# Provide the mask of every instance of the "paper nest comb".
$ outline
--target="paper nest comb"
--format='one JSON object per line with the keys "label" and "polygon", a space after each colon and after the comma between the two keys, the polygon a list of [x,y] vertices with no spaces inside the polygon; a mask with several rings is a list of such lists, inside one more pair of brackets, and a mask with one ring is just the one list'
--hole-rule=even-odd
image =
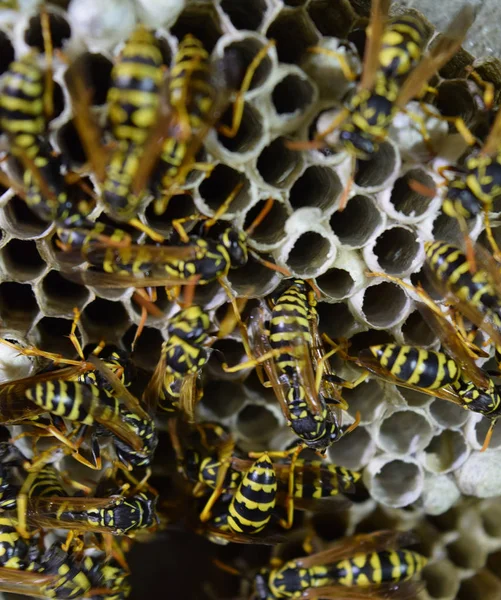
{"label": "paper nest comb", "polygon": [[[346,209],[338,213],[339,202],[351,171],[347,154],[287,150],[283,140],[328,122],[332,111],[355,84],[347,81],[336,59],[305,52],[315,44],[342,52],[355,72],[361,69],[357,51],[368,14],[368,2],[316,0],[227,0],[175,2],[72,0],[67,10],[48,5],[56,28],[55,41],[71,59],[85,60],[95,84],[96,114],[103,114],[112,61],[138,20],[156,28],[168,63],[174,55],[180,38],[189,31],[200,38],[216,60],[233,52],[247,65],[270,38],[277,41],[260,67],[246,96],[242,123],[235,139],[224,138],[213,131],[206,140],[205,151],[216,166],[207,179],[201,174],[187,180],[187,194],[174,196],[165,215],[156,218],[150,205],[141,212],[141,220],[162,233],[168,233],[172,218],[186,216],[196,209],[211,216],[239,181],[244,185],[224,218],[244,228],[251,223],[269,197],[276,199],[271,212],[251,238],[250,246],[273,257],[296,276],[313,279],[323,295],[318,307],[321,327],[331,338],[349,338],[355,351],[388,340],[434,348],[439,343],[403,289],[387,280],[366,277],[367,269],[414,281],[424,262],[423,241],[433,239],[456,242],[461,239],[456,222],[442,214],[437,165],[454,162],[467,147],[443,120],[423,114],[433,147],[441,149],[433,163],[415,121],[402,113],[395,121],[392,133],[373,160],[359,167]],[[479,453],[489,422],[449,403],[372,379],[345,394],[351,416],[360,411],[362,425],[331,448],[328,455],[337,464],[364,471],[364,481],[373,499],[354,510],[353,522],[373,518],[378,528],[388,523],[419,525],[437,561],[425,570],[430,598],[499,598],[501,583],[487,569],[498,571],[501,564],[501,504],[494,500],[460,500],[462,495],[490,498],[501,494],[501,428],[496,428],[488,452]],[[129,347],[141,314],[131,298],[133,292],[87,288],[70,282],[60,275],[54,258],[53,231],[31,213],[13,190],[0,190],[0,317],[3,337],[69,356],[74,352],[67,337],[75,306],[83,312],[79,328],[84,344],[105,339]],[[283,446],[291,439],[278,406],[252,373],[242,381],[242,374],[225,374],[215,352],[206,369],[207,381],[200,415],[227,424],[244,447],[255,450]],[[471,128],[483,126],[478,97],[464,77],[464,67],[474,60],[463,50],[440,72],[435,103],[445,115],[461,115]],[[0,67],[2,71],[40,37],[37,2],[26,2],[23,12],[0,9]],[[56,61],[55,76],[60,115],[50,123],[50,139],[77,166],[84,160],[76,140],[65,79],[65,65]],[[235,294],[259,300],[274,291],[281,277],[251,259],[246,268],[230,272],[228,280]],[[139,366],[152,369],[165,333],[166,321],[175,308],[161,292],[158,304],[167,316],[162,321],[151,317],[134,353]],[[1,378],[6,381],[33,372],[36,362],[1,348]],[[228,309],[224,291],[216,284],[197,289],[196,300],[212,311],[216,325]],[[246,358],[237,333],[214,344],[232,365]],[[474,64],[482,77],[497,82],[498,62],[491,60]],[[408,187],[411,178],[437,190],[436,197],[422,196]],[[472,239],[482,235],[481,218],[470,223]],[[409,108],[421,112],[416,102]],[[501,240],[501,228],[493,231]]]}

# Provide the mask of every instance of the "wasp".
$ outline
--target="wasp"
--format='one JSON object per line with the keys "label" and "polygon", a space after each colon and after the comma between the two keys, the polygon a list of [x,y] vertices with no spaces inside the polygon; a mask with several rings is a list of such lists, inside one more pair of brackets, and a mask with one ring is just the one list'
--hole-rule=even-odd
{"label": "wasp", "polygon": [[[483,449],[487,448],[492,434],[492,430],[501,411],[501,397],[499,389],[491,377],[474,362],[476,357],[451,323],[446,320],[445,316],[422,289],[418,288],[418,295],[425,304],[425,308],[418,306],[431,326],[441,339],[446,351],[434,351],[408,345],[403,346],[392,343],[373,346],[360,352],[357,361],[359,365],[381,377],[398,385],[415,389],[427,394],[456,403],[464,408],[491,418],[492,423],[484,443]],[[406,288],[412,288],[395,277],[384,276]],[[382,274],[372,274],[378,276]]]}
{"label": "wasp", "polygon": [[[423,23],[413,15],[403,15],[388,20],[390,0],[372,0],[370,23],[367,36],[362,77],[355,93],[326,130],[319,133],[313,142],[289,142],[289,147],[299,149],[324,147],[326,136],[332,134],[335,139],[329,139],[329,145],[339,146],[355,159],[368,160],[377,152],[381,143],[387,138],[389,128],[396,115],[411,99],[420,95],[430,78],[445,65],[459,49],[469,28],[473,23],[475,16],[473,8],[467,4],[460,10],[436,45],[425,56],[426,33]],[[314,47],[310,51],[340,57],[331,51]],[[345,206],[346,198],[342,199],[341,211]],[[342,65],[350,71],[343,61]],[[355,79],[350,72],[350,79]]]}
{"label": "wasp", "polygon": [[499,266],[491,264],[490,258],[478,245],[476,249],[476,260],[479,264],[476,272],[472,273],[467,255],[457,246],[441,241],[425,242],[426,264],[432,276],[432,280],[445,298],[457,306],[461,313],[478,327],[486,331],[498,347],[501,342],[501,296],[499,285]]}
{"label": "wasp", "polygon": [[99,596],[94,595],[93,598],[112,600],[123,600],[129,596],[131,591],[131,587],[128,581],[128,572],[112,558],[103,563],[103,556],[97,555],[88,555],[83,558],[83,563],[86,572],[92,584],[92,587],[102,590]]}
{"label": "wasp", "polygon": [[[324,353],[323,344],[317,329],[318,315],[315,308],[316,302],[313,291],[305,281],[296,279],[278,299],[273,307],[268,328],[262,307],[256,309],[251,316],[249,328],[249,342],[250,352],[255,354],[256,358],[231,368],[225,366],[225,370],[231,372],[262,364],[279,402],[289,425],[304,445],[319,451],[324,451],[343,434],[341,427],[341,410],[348,407],[333,384],[334,378],[327,361],[328,356]],[[345,385],[354,387],[355,383]],[[317,368],[313,367],[312,360]]]}
{"label": "wasp", "polygon": [[380,531],[375,533],[357,535],[340,540],[327,549],[313,554],[288,561],[277,567],[263,569],[254,578],[254,599],[259,600],[276,600],[286,598],[299,598],[312,599],[316,598],[361,600],[365,598],[384,599],[405,599],[415,598],[422,586],[416,581],[407,581],[421,572],[427,562],[427,558],[413,551],[400,548],[415,541],[412,534],[392,531]]}
{"label": "wasp", "polygon": [[209,314],[197,305],[192,305],[176,314],[169,322],[167,329],[168,340],[162,344],[161,355],[159,362],[145,391],[143,397],[145,404],[153,407],[158,405],[161,410],[167,413],[176,413],[180,409],[187,415],[189,420],[194,421],[194,410],[198,397],[197,381],[202,368],[208,360],[210,351],[207,346],[208,334],[211,324]]}

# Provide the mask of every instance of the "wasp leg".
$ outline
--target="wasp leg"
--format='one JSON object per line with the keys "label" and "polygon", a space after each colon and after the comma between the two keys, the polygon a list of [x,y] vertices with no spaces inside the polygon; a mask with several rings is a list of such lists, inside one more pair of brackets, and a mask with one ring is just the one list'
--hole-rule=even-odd
{"label": "wasp leg", "polygon": [[44,111],[47,122],[52,116],[54,111],[53,100],[54,85],[53,76],[53,46],[50,28],[50,18],[45,6],[41,7],[40,19],[45,55],[45,61],[46,65],[45,70],[45,78],[43,100]]}
{"label": "wasp leg", "polygon": [[159,233],[155,231],[145,224],[138,219],[134,218],[127,222],[127,224],[144,233],[150,237],[154,242],[161,243],[165,241],[165,237]]}
{"label": "wasp leg", "polygon": [[255,56],[248,67],[239,90],[236,95],[236,98],[233,107],[232,125],[229,127],[225,125],[220,125],[217,130],[226,137],[235,137],[238,132],[244,111],[244,99],[245,93],[249,90],[252,80],[257,69],[266,56],[271,47],[275,46],[275,40],[270,40]]}
{"label": "wasp leg", "polygon": [[357,79],[357,75],[352,69],[349,63],[346,58],[346,56],[336,51],[326,48],[314,46],[307,49],[308,52],[316,54],[322,54],[328,56],[337,60],[345,78],[349,81],[354,81]]}

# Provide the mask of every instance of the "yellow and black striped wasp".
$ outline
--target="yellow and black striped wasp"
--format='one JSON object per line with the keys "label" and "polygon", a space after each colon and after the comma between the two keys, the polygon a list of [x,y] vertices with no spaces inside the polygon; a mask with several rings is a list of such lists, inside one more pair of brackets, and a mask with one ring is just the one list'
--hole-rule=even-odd
{"label": "yellow and black striped wasp", "polygon": [[427,268],[431,275],[430,279],[446,301],[456,306],[462,315],[488,334],[496,346],[500,346],[501,340],[501,284],[499,266],[479,244],[475,248],[475,260],[477,267],[476,272],[471,271],[467,254],[458,247],[452,244],[440,241],[425,242],[426,262]]}
{"label": "yellow and black striped wasp", "polygon": [[[422,93],[427,83],[458,51],[475,16],[473,8],[466,4],[454,18],[446,31],[428,53],[423,56],[426,42],[426,30],[422,21],[412,14],[404,15],[388,19],[391,0],[372,0],[370,23],[367,34],[362,78],[355,93],[326,130],[320,132],[312,142],[289,142],[289,147],[297,149],[318,148],[326,145],[339,147],[348,152],[355,159],[367,160],[373,156],[387,136],[390,125],[399,110],[403,110],[408,102]],[[333,55],[331,50],[312,47],[311,51]],[[346,190],[340,209],[344,208],[347,195]],[[334,53],[335,58],[341,58]]]}
{"label": "yellow and black striped wasp", "polygon": [[339,540],[326,549],[316,553],[287,561],[278,566],[262,569],[254,578],[254,587],[253,600],[277,600],[289,598],[344,600],[409,600],[415,598],[422,587],[421,582],[409,580],[419,574],[427,563],[427,559],[419,553],[401,548],[417,541],[411,533],[392,531],[379,531],[369,534],[361,534]]}
{"label": "yellow and black striped wasp", "polygon": [[167,330],[168,340],[162,344],[160,359],[150,380],[143,394],[143,401],[153,412],[156,407],[161,411],[171,415],[180,412],[190,421],[194,421],[194,410],[201,394],[198,384],[200,371],[207,361],[210,353],[209,345],[210,343],[208,331],[211,326],[209,314],[196,304],[182,310],[169,320]]}
{"label": "yellow and black striped wasp", "polygon": [[479,356],[483,356],[482,350],[475,347],[448,321],[440,309],[421,287],[416,289],[395,277],[377,273],[371,275],[385,277],[416,294],[421,302],[418,307],[434,332],[438,335],[445,350],[439,351],[427,350],[417,347],[392,343],[373,346],[360,352],[356,361],[361,366],[371,372],[397,385],[415,389],[429,395],[453,402],[464,408],[482,414],[493,421],[485,439],[483,449],[487,448],[491,437],[493,428],[501,411],[501,390],[489,374],[478,366],[475,361]]}
{"label": "yellow and black striped wasp", "polygon": [[[304,280],[295,279],[274,304],[268,325],[263,307],[257,308],[250,317],[248,351],[255,358],[231,368],[225,367],[228,372],[238,371],[250,366],[263,367],[291,428],[305,446],[322,452],[344,434],[341,427],[341,409],[347,408],[337,385],[338,380],[331,371],[318,330],[318,316],[314,291]],[[346,382],[341,384],[352,388],[356,383],[350,384]],[[357,421],[349,430],[356,426]]]}

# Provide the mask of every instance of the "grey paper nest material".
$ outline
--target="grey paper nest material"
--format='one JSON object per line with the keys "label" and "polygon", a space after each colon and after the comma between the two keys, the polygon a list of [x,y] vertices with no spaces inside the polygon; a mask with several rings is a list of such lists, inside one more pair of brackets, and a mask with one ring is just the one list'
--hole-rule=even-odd
{"label": "grey paper nest material", "polygon": [[[342,52],[355,71],[361,69],[355,48],[365,23],[357,14],[368,15],[359,2],[316,0],[228,0],[173,2],[72,0],[68,12],[54,7],[63,48],[72,59],[85,60],[96,86],[96,112],[102,115],[112,62],[139,17],[158,30],[164,54],[171,61],[180,39],[187,31],[199,36],[216,60],[235,52],[247,65],[271,37],[276,40],[246,96],[242,123],[237,136],[230,140],[212,131],[205,143],[206,158],[216,165],[208,178],[201,173],[187,179],[185,193],[173,197],[165,214],[160,218],[146,205],[139,218],[158,232],[169,233],[171,219],[191,214],[195,209],[212,216],[238,182],[243,187],[224,218],[248,227],[269,197],[276,199],[271,212],[251,237],[250,246],[269,254],[298,277],[313,278],[323,296],[318,306],[321,327],[331,338],[349,337],[355,350],[388,339],[432,348],[439,344],[403,288],[382,279],[367,278],[367,268],[413,281],[424,265],[424,240],[461,241],[457,223],[442,213],[436,166],[459,157],[466,148],[460,137],[432,114],[422,114],[438,157],[431,163],[416,122],[401,114],[395,121],[390,139],[382,145],[377,155],[358,170],[345,211],[337,211],[352,166],[348,155],[340,153],[289,151],[282,141],[328,122],[353,84],[347,81],[339,64],[332,58],[305,52],[313,44]],[[431,527],[436,561],[424,572],[431,598],[444,598],[465,597],[499,598],[499,581],[494,582],[486,567],[495,570],[501,563],[501,533],[493,515],[499,508],[495,501],[471,502],[451,526],[448,519],[461,494],[490,498],[501,494],[501,428],[496,429],[488,452],[479,454],[488,422],[440,400],[371,379],[345,394],[351,418],[360,410],[362,425],[331,448],[328,455],[337,464],[364,470],[364,481],[373,497],[396,522],[405,522],[405,511],[393,510],[405,506],[416,523],[424,513],[434,515]],[[70,356],[73,351],[68,336],[75,306],[83,312],[79,328],[84,344],[105,339],[129,348],[141,313],[131,299],[132,290],[114,291],[86,287],[64,280],[54,259],[53,230],[37,219],[13,190],[0,190],[0,318],[7,337]],[[291,438],[274,398],[264,390],[253,373],[247,379],[223,372],[215,351],[206,370],[207,383],[200,416],[227,424],[243,447],[254,450],[285,446]],[[476,99],[462,76],[473,58],[464,51],[440,75],[436,102],[444,114],[460,114],[472,128],[480,119]],[[74,165],[83,161],[75,136],[62,62],[57,64],[54,76],[60,90],[60,114],[50,125],[50,138]],[[3,68],[26,50],[25,40],[34,35],[30,12],[4,14],[0,22],[0,46]],[[271,293],[280,282],[280,275],[251,260],[245,269],[231,272],[228,279],[234,294],[259,299]],[[165,311],[166,319],[150,319],[134,354],[140,367],[153,368],[164,336],[167,319],[175,308],[160,291],[158,306]],[[217,283],[198,288],[195,299],[211,311],[217,324],[228,309],[225,293]],[[238,334],[214,344],[231,365],[246,359]],[[422,195],[410,188],[411,179],[437,190],[434,198]],[[2,379],[12,378],[15,359],[2,357]],[[477,70],[489,79],[498,65],[476,63]],[[480,217],[470,223],[471,237],[476,240],[483,228]],[[478,525],[478,536],[468,525],[468,514]],[[501,240],[501,227],[493,230]],[[472,539],[479,551],[471,551]]]}

